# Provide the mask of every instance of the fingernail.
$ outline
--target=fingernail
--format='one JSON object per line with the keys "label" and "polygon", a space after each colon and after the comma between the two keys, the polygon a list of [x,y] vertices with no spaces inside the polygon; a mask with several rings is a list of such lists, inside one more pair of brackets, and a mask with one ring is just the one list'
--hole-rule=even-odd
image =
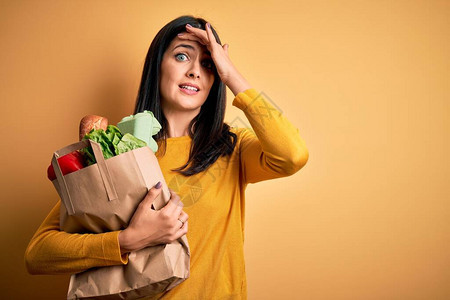
{"label": "fingernail", "polygon": [[211,27],[210,23],[207,23],[208,28],[212,28]]}
{"label": "fingernail", "polygon": [[180,36],[184,35],[184,33],[178,33],[178,36]]}
{"label": "fingernail", "polygon": [[185,25],[188,27],[192,27],[193,26],[189,24]]}
{"label": "fingernail", "polygon": [[162,185],[160,181],[155,185],[155,188],[159,189],[161,186]]}

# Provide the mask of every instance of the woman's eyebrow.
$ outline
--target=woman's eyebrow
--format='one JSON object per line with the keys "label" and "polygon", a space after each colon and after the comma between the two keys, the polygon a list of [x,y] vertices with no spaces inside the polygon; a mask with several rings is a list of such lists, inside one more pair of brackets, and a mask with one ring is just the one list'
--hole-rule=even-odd
{"label": "woman's eyebrow", "polygon": [[176,46],[172,49],[174,50],[179,47],[182,47],[187,48],[192,50],[196,50],[195,49],[193,46],[186,44],[180,44]]}
{"label": "woman's eyebrow", "polygon": [[[192,46],[188,44],[180,44],[176,46],[175,46],[172,51],[173,51],[177,48],[179,47],[183,47],[193,51],[195,51],[195,48]],[[211,56],[210,51],[206,50],[204,52],[206,55]]]}

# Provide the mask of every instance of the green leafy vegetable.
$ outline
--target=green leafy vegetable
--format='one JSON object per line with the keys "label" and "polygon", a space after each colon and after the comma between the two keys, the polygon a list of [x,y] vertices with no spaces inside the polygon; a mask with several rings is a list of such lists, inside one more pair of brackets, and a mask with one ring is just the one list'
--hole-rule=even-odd
{"label": "green leafy vegetable", "polygon": [[139,139],[128,133],[126,133],[119,142],[116,147],[116,152],[117,154],[121,154],[131,150],[146,146],[147,144],[143,141]]}
{"label": "green leafy vegetable", "polygon": [[[147,146],[145,142],[139,139],[128,133],[124,135],[120,132],[119,128],[113,125],[108,125],[106,132],[102,129],[95,130],[91,130],[83,139],[89,139],[94,141],[100,144],[104,158],[107,159],[120,154],[142,147]],[[91,148],[87,147],[79,151],[84,155],[87,165],[91,165],[96,163],[95,157]]]}

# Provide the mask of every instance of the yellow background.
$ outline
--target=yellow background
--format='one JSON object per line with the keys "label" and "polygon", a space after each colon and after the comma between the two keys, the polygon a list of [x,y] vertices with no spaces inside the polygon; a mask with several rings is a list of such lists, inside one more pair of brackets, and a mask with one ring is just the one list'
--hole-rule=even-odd
{"label": "yellow background", "polygon": [[[184,14],[204,17],[212,23],[224,43],[228,43],[231,59],[253,87],[265,93],[299,129],[308,146],[311,158],[300,172],[290,177],[250,185],[247,191],[245,252],[249,299],[335,299],[450,299],[450,270],[449,105],[450,1],[224,1],[0,1],[0,94],[2,119],[1,156],[1,299],[64,299],[69,276],[31,276],[24,271],[23,254],[32,235],[57,200],[57,194],[45,175],[53,151],[77,140],[79,119],[88,113],[107,116],[113,124],[132,112],[144,61],[150,42],[161,27],[174,18]],[[227,122],[246,116],[231,104],[234,95],[228,90]]]}

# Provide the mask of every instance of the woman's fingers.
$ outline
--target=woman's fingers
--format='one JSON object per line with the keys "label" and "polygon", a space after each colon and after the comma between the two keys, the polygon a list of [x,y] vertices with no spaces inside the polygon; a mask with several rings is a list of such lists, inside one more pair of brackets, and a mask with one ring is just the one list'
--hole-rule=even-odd
{"label": "woman's fingers", "polygon": [[206,43],[201,39],[194,34],[192,33],[181,33],[183,34],[178,34],[178,37],[181,39],[185,39],[189,40],[196,41],[203,45],[206,45]]}
{"label": "woman's fingers", "polygon": [[187,221],[189,217],[187,213],[182,210],[184,206],[179,196],[173,190],[169,189],[171,197],[167,205],[158,211],[151,209],[151,205],[156,198],[161,196],[161,188],[157,189],[153,186],[148,192],[146,196],[141,202],[138,208],[132,217],[129,225],[119,236],[119,240],[121,251],[128,252],[138,250],[144,247],[165,243],[169,243],[177,239],[187,233]]}
{"label": "woman's fingers", "polygon": [[178,238],[179,238],[188,232],[188,222],[187,220],[179,230],[178,233],[179,231],[179,235],[180,234]]}
{"label": "woman's fingers", "polygon": [[169,190],[171,193],[171,198],[168,204],[162,209],[166,209],[165,213],[171,216],[176,216],[177,218],[176,223],[177,221],[177,226],[179,226],[174,237],[174,240],[176,240],[187,233],[188,229],[188,221],[189,217],[187,213],[182,210],[184,206],[179,197],[174,191],[169,188]]}
{"label": "woman's fingers", "polygon": [[211,28],[207,25],[209,24],[208,22],[206,26],[206,30],[201,29],[193,27],[188,27],[186,24],[186,28],[187,32],[192,34],[199,38],[202,42],[201,43],[205,45],[209,45],[211,47],[215,47],[219,44],[216,39],[213,33]]}
{"label": "woman's fingers", "polygon": [[161,188],[157,189],[154,185],[152,188],[148,190],[148,192],[140,204],[143,208],[144,209],[151,209],[151,207],[154,201],[158,196],[161,192]]}
{"label": "woman's fingers", "polygon": [[232,78],[232,74],[235,69],[232,63],[228,54],[229,44],[222,45],[218,43],[211,28],[209,23],[206,24],[206,30],[201,29],[186,25],[186,33],[182,35],[184,38],[189,39],[195,40],[202,44],[205,44],[205,47],[210,51],[213,62],[216,68],[218,74],[221,79],[224,83],[228,85],[228,81]]}
{"label": "woman's fingers", "polygon": [[167,204],[167,205],[162,208],[161,210],[165,212],[168,215],[173,215],[176,210],[180,210],[182,209],[184,205],[181,201],[180,197],[172,190],[169,187],[170,195],[171,193],[170,199]]}
{"label": "woman's fingers", "polygon": [[[210,27],[210,23],[207,23],[206,26],[206,32],[208,40],[209,41],[211,42],[211,47],[212,46],[213,46],[212,44],[218,44],[213,33],[211,28]],[[216,43],[212,43],[213,41]]]}
{"label": "woman's fingers", "polygon": [[193,27],[190,27],[186,25],[186,28],[187,32],[192,34],[199,38],[202,42],[202,44],[206,44],[205,45],[209,43],[209,39],[206,31],[205,30]]}
{"label": "woman's fingers", "polygon": [[186,222],[189,218],[188,214],[186,212],[182,211],[181,211],[178,218],[181,221]]}
{"label": "woman's fingers", "polygon": [[223,48],[227,55],[228,55],[228,51],[229,45],[228,44],[224,44],[223,47]]}
{"label": "woman's fingers", "polygon": [[175,237],[175,240],[179,238],[188,232],[188,221],[186,221],[178,230]]}

